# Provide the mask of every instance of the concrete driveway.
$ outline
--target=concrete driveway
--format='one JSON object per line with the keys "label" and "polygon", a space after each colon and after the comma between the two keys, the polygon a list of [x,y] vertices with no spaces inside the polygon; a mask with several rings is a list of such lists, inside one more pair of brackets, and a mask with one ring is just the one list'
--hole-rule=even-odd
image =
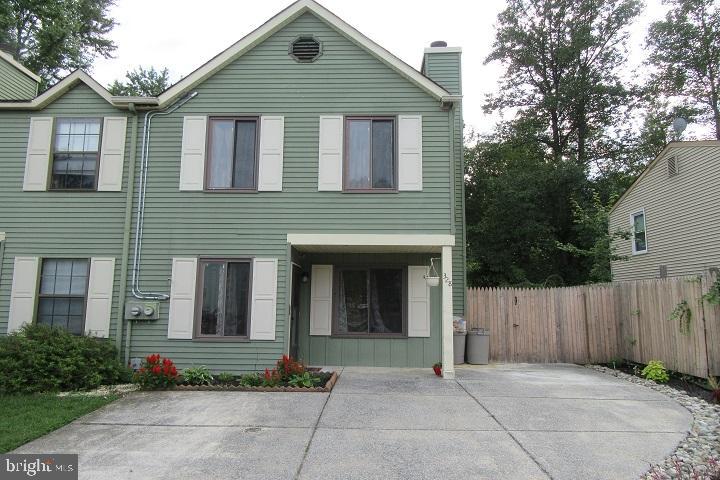
{"label": "concrete driveway", "polygon": [[211,478],[216,479],[458,479],[633,479],[673,451],[691,425],[692,417],[686,409],[657,392],[581,367],[569,365],[498,365],[457,368],[457,381],[437,379],[430,370],[345,368],[331,394],[224,392],[162,392],[133,394],[16,450],[21,453],[80,453],[80,477],[94,480]]}

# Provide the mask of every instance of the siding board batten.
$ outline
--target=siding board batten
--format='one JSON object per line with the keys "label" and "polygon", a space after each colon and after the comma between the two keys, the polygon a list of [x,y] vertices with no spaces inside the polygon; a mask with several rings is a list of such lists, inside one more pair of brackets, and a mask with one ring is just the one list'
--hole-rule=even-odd
{"label": "siding board batten", "polygon": [[23,187],[23,191],[43,191],[47,190],[48,178],[50,167],[50,158],[52,141],[53,123],[53,117],[31,117],[28,138]]}
{"label": "siding board batten", "polygon": [[193,323],[195,308],[195,304],[197,272],[197,258],[173,258],[172,263],[172,272],[168,327],[168,339],[193,339]]}
{"label": "siding board batten", "polygon": [[127,117],[105,117],[103,123],[103,129],[101,145],[100,162],[98,178],[98,191],[121,191],[122,187],[124,158],[125,154],[126,138]]}
{"label": "siding board batten", "polygon": [[20,330],[23,325],[32,323],[34,318],[38,284],[40,258],[36,257],[15,257],[14,264],[9,312],[7,334]]}
{"label": "siding board batten", "polygon": [[321,116],[319,120],[319,149],[318,172],[318,191],[341,191],[343,187],[343,144],[344,120],[342,116]]}
{"label": "siding board batten", "polygon": [[202,191],[204,188],[204,177],[206,146],[207,120],[207,116],[185,116],[183,122],[180,170],[180,183],[179,187],[181,191]]}
{"label": "siding board batten", "polygon": [[258,186],[258,191],[282,191],[283,185],[283,159],[284,137],[284,116],[261,116],[260,139]]}
{"label": "siding board batten", "polygon": [[398,120],[398,189],[401,191],[422,191],[423,185],[422,144],[422,116],[418,115],[399,115]]}
{"label": "siding board batten", "polygon": [[256,258],[253,260],[252,277],[252,300],[250,330],[250,340],[275,340],[276,319],[277,307],[277,280],[278,258]]}
{"label": "siding board batten", "polygon": [[115,271],[115,258],[101,258],[91,257],[88,285],[87,303],[86,307],[85,334],[106,339],[109,335],[113,293],[113,287]]}
{"label": "siding board batten", "polygon": [[311,291],[310,314],[310,336],[329,336],[331,333],[332,309],[332,287],[333,269],[332,265],[313,265],[311,273]]}
{"label": "siding board batten", "polygon": [[430,289],[425,279],[425,275],[427,271],[427,267],[423,266],[408,266],[408,337],[430,337]]}

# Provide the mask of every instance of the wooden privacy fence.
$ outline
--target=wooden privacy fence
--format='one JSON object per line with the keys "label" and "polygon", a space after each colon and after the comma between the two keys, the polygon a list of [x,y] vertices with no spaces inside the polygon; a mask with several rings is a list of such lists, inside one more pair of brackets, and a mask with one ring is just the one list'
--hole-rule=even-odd
{"label": "wooden privacy fence", "polygon": [[[602,363],[621,358],[644,364],[651,360],[662,360],[667,368],[700,377],[720,374],[720,307],[710,304],[702,299],[717,279],[716,274],[708,273],[700,277],[681,277],[585,286],[537,289],[497,288],[470,288],[467,293],[467,328],[482,327],[490,329],[490,356],[492,361],[541,363],[548,362]],[[670,317],[681,302],[686,302],[691,315],[689,331],[681,332],[679,319]]]}

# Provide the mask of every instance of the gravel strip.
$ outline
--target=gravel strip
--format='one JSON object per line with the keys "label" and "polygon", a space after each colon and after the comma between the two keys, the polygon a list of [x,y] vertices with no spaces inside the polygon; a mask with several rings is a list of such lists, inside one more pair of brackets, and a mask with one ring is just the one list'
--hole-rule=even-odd
{"label": "gravel strip", "polygon": [[71,396],[106,396],[112,394],[123,395],[135,391],[139,389],[138,385],[134,384],[119,384],[117,385],[105,385],[101,386],[96,389],[88,391],[81,391],[61,392],[57,394],[58,397]]}
{"label": "gravel strip", "polygon": [[713,405],[704,400],[688,395],[684,392],[677,389],[602,366],[596,365],[586,365],[586,367],[653,389],[670,397],[690,411],[694,419],[691,430],[686,437],[678,446],[674,453],[658,465],[652,465],[648,471],[640,478],[644,480],[711,480],[720,479],[720,405]]}

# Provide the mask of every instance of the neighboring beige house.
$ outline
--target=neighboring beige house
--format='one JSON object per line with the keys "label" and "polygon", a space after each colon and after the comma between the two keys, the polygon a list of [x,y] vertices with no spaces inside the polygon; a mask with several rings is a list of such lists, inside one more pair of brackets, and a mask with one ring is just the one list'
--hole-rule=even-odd
{"label": "neighboring beige house", "polygon": [[612,261],[613,280],[620,281],[700,274],[707,268],[720,267],[720,141],[680,141],[670,143],[650,164],[618,201],[610,212],[610,232],[621,230],[630,231],[630,240],[616,239],[616,254],[627,256],[627,260]]}

